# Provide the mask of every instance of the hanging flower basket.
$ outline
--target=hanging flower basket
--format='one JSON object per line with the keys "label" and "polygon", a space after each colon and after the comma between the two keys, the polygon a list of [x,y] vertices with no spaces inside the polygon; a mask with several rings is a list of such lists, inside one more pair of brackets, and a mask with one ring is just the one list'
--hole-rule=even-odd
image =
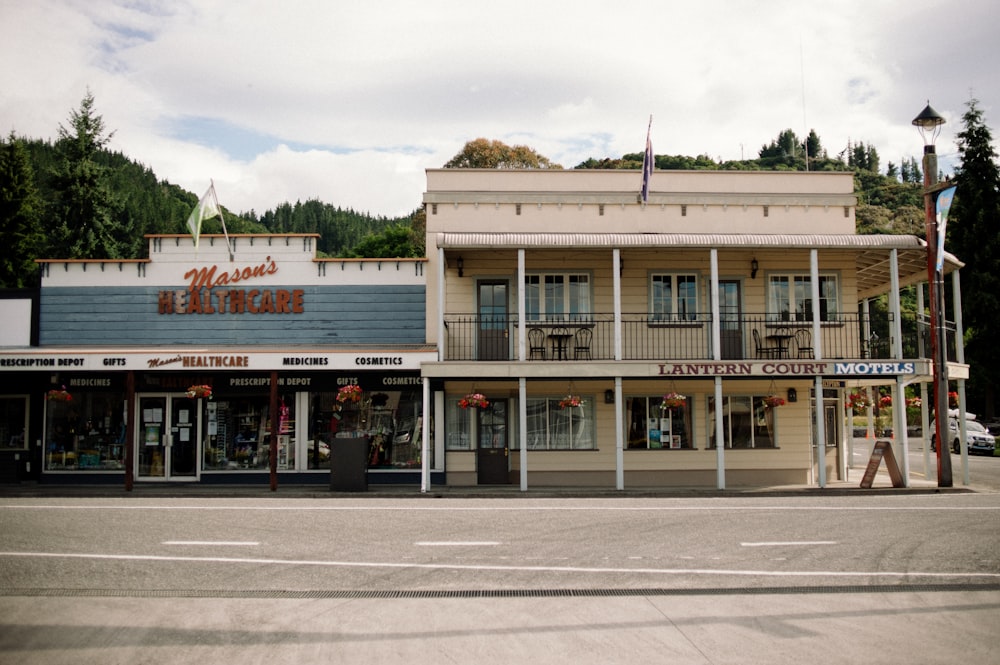
{"label": "hanging flower basket", "polygon": [[66,389],[64,385],[59,389],[55,389],[49,390],[46,394],[46,399],[50,401],[67,402],[72,401],[72,396]]}
{"label": "hanging flower basket", "polygon": [[338,391],[336,401],[343,403],[349,402],[356,403],[360,401],[362,396],[363,390],[358,384],[352,384],[341,387]]}
{"label": "hanging flower basket", "polygon": [[568,407],[578,407],[583,406],[584,402],[580,396],[576,395],[568,395],[559,402],[560,409],[564,409]]}
{"label": "hanging flower basket", "polygon": [[880,407],[885,408],[892,406],[892,399],[891,395],[885,395],[879,398],[879,403]]}
{"label": "hanging flower basket", "polygon": [[773,394],[764,397],[764,403],[766,408],[776,408],[785,405],[785,399]]}
{"label": "hanging flower basket", "polygon": [[464,396],[458,403],[459,407],[463,409],[474,408],[485,408],[489,406],[489,402],[482,393],[471,393]]}
{"label": "hanging flower basket", "polygon": [[209,385],[192,385],[187,388],[185,395],[189,398],[212,398],[212,387]]}
{"label": "hanging flower basket", "polygon": [[662,398],[661,409],[665,410],[672,408],[682,408],[686,406],[687,401],[686,397],[675,392],[666,393]]}
{"label": "hanging flower basket", "polygon": [[848,396],[847,406],[854,410],[857,413],[861,413],[869,407],[873,405],[866,390],[863,390],[858,392],[852,393]]}

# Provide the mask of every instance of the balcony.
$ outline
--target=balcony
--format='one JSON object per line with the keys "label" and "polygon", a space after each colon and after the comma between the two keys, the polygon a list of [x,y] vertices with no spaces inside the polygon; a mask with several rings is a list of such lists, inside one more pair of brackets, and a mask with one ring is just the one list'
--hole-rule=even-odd
{"label": "balcony", "polygon": [[[712,360],[714,356],[712,345],[712,315],[708,313],[688,313],[682,318],[662,319],[643,313],[622,314],[622,361]],[[814,358],[811,321],[779,321],[766,314],[726,315],[722,317],[720,343],[722,359],[760,360],[809,359]],[[526,323],[526,359],[531,362],[614,360],[614,318],[612,314],[590,314],[558,320],[530,321]],[[518,360],[518,316],[446,314],[444,318],[445,334],[443,357],[445,361],[505,361]],[[874,318],[856,314],[843,314],[821,322],[819,345],[822,359],[890,359],[895,357],[891,338],[892,322],[885,317]],[[902,357],[908,359],[931,358],[929,328],[924,321],[903,320]],[[949,360],[955,360],[954,325],[948,325],[946,333]]]}

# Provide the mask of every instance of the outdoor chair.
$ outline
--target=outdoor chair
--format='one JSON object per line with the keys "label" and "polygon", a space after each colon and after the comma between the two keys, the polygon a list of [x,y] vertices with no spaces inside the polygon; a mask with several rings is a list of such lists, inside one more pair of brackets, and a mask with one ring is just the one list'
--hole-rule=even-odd
{"label": "outdoor chair", "polygon": [[814,347],[812,346],[811,333],[808,329],[802,328],[797,330],[794,335],[798,358],[810,358],[814,357]]}
{"label": "outdoor chair", "polygon": [[782,356],[783,348],[776,346],[766,346],[762,343],[759,331],[753,327],[752,332],[756,357],[761,358],[776,359]]}
{"label": "outdoor chair", "polygon": [[587,328],[580,328],[576,333],[574,339],[574,360],[585,359],[592,360],[591,345],[593,333],[591,329]]}
{"label": "outdoor chair", "polygon": [[546,338],[545,332],[539,328],[533,328],[528,331],[527,335],[529,347],[529,360],[538,357],[544,361],[547,355],[545,346]]}

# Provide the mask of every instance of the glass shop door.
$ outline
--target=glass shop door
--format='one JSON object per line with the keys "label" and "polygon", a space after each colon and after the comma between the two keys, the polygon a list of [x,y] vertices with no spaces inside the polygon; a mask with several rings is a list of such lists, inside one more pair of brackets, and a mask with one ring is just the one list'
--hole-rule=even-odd
{"label": "glass shop door", "polygon": [[199,476],[198,453],[200,448],[201,418],[201,399],[180,394],[139,395],[137,401],[136,479],[141,480],[197,480]]}

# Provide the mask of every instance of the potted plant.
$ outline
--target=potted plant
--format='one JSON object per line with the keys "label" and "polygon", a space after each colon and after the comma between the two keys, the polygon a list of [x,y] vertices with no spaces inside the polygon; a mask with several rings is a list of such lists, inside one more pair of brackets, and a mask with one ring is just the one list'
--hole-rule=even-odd
{"label": "potted plant", "polygon": [[185,394],[189,398],[212,398],[212,387],[209,385],[202,385],[192,385],[188,387]]}
{"label": "potted plant", "polygon": [[458,402],[459,407],[463,409],[474,408],[485,408],[489,406],[489,402],[482,393],[473,392],[466,395]]}
{"label": "potted plant", "polygon": [[72,396],[66,389],[64,385],[59,389],[55,389],[49,390],[46,394],[47,401],[56,401],[67,402],[72,401]]}
{"label": "potted plant", "polygon": [[560,409],[564,409],[568,407],[581,407],[584,403],[580,396],[576,395],[568,395],[559,402]]}
{"label": "potted plant", "polygon": [[766,408],[771,409],[776,408],[782,406],[786,403],[784,398],[781,397],[774,394],[770,394],[764,398],[764,403]]}
{"label": "potted plant", "polygon": [[336,398],[338,402],[343,403],[351,402],[352,403],[356,403],[360,401],[362,396],[363,390],[358,384],[351,384],[341,387],[339,390]]}
{"label": "potted plant", "polygon": [[664,410],[674,408],[683,408],[686,404],[686,397],[675,392],[666,393],[662,398],[661,409]]}

